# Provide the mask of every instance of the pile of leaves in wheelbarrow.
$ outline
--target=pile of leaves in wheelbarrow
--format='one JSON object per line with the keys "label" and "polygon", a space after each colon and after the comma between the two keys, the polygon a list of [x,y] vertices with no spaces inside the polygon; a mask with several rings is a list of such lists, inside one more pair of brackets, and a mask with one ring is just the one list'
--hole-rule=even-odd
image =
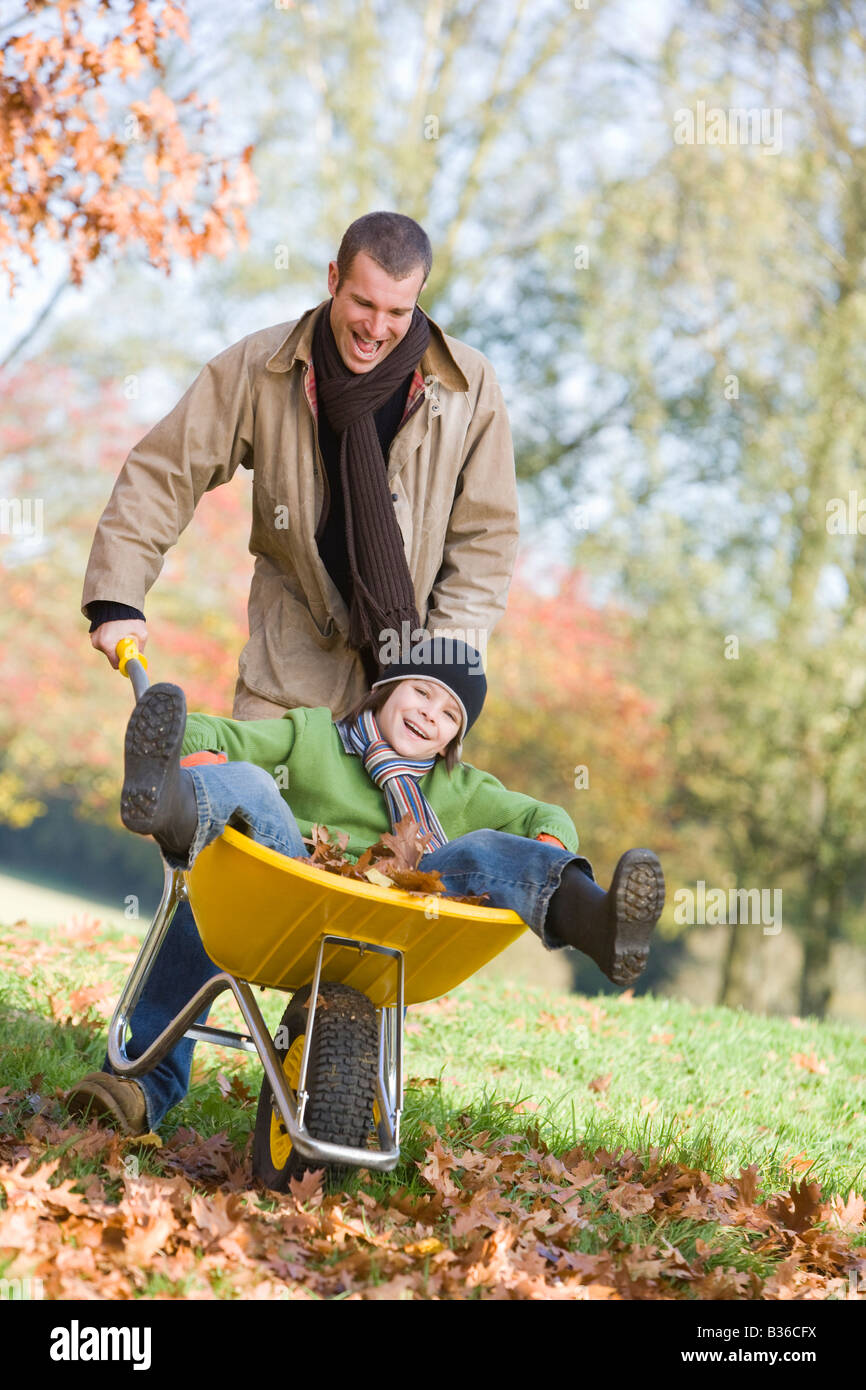
{"label": "pile of leaves in wheelbarrow", "polygon": [[344,833],[331,834],[326,826],[314,825],[310,837],[305,837],[305,842],[311,845],[311,855],[301,862],[347,877],[373,883],[381,887],[394,887],[424,896],[437,896],[452,901],[482,905],[488,902],[490,894],[474,895],[447,894],[440,874],[435,870],[420,870],[419,863],[433,839],[407,811],[392,833],[385,834],[355,861],[347,857],[345,852],[350,837]]}

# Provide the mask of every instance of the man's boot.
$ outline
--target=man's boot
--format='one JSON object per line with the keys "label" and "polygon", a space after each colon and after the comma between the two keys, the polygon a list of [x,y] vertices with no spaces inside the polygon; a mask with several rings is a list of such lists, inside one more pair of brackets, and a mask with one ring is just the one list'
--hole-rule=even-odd
{"label": "man's boot", "polygon": [[622,856],[615,871],[609,892],[605,892],[574,862],[567,863],[558,887],[550,900],[545,925],[549,932],[563,942],[580,950],[590,957],[614,984],[629,985],[640,976],[647,963],[650,937],[664,905],[665,887],[661,866],[655,854],[648,849],[631,849]]}
{"label": "man's boot", "polygon": [[186,705],[183,691],[176,685],[161,683],[148,688],[136,705],[128,723],[125,742],[125,774],[121,797],[121,817],[126,827],[138,834],[152,835],[165,852],[182,859],[187,857],[198,826],[198,815],[193,780],[189,772],[178,765],[186,724]]}

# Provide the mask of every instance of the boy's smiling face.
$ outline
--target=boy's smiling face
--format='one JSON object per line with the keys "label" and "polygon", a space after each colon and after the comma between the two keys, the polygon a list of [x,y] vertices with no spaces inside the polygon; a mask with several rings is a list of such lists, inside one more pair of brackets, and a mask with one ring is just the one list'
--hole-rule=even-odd
{"label": "boy's smiling face", "polygon": [[462,724],[462,714],[460,706],[454,695],[436,682],[420,677],[402,680],[394,686],[387,700],[375,716],[382,736],[398,754],[404,757],[422,758],[444,753],[452,739],[459,734]]}

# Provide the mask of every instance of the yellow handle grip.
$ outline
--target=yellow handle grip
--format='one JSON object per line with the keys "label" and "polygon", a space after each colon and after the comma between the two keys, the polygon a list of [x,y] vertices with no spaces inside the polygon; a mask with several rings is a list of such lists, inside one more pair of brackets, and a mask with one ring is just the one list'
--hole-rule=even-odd
{"label": "yellow handle grip", "polygon": [[146,671],[148,665],[146,657],[139,650],[136,637],[131,636],[120,639],[116,647],[116,653],[119,659],[119,664],[118,668],[124,676],[128,675],[126,668],[128,660],[137,659]]}

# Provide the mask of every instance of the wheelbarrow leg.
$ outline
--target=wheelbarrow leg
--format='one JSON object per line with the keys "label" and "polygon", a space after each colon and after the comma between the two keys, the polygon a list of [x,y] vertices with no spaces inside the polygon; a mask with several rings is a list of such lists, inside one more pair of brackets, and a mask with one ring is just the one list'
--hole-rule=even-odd
{"label": "wheelbarrow leg", "polygon": [[[102,1070],[122,1076],[131,1076],[128,1066],[146,1052],[200,988],[220,972],[206,955],[187,898],[183,874],[166,866],[162,898],[112,1018],[108,1050]],[[147,1073],[135,1075],[146,1095],[149,1125],[156,1128],[167,1111],[187,1094],[196,1033],[206,1022],[210,1007],[210,1001],[196,1014],[193,1027]],[[127,1025],[132,1034],[125,1042]]]}

